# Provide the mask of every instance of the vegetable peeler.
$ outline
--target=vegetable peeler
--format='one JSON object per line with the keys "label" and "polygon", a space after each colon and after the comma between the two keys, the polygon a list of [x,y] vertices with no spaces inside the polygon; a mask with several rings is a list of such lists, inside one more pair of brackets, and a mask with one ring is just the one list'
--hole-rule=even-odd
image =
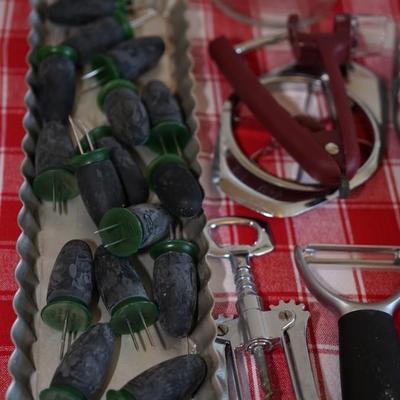
{"label": "vegetable peeler", "polygon": [[[226,362],[231,374],[228,378],[229,393],[231,398],[242,400],[251,400],[244,360],[245,352],[254,355],[261,383],[265,393],[265,399],[274,399],[274,393],[270,383],[265,351],[271,351],[277,346],[282,346],[285,352],[293,387],[297,400],[315,400],[319,398],[308,352],[306,334],[309,312],[304,310],[304,304],[296,305],[292,299],[288,302],[281,301],[275,306],[271,305],[269,310],[264,311],[261,300],[257,294],[257,290],[250,264],[250,257],[267,254],[274,249],[269,233],[257,221],[238,217],[223,217],[209,220],[204,231],[209,244],[208,256],[229,259],[235,274],[235,283],[238,295],[237,306],[239,317],[232,319],[219,321],[219,334],[217,342],[225,344],[225,352]],[[256,229],[257,238],[252,245],[228,245],[216,243],[212,238],[212,233],[215,229],[225,226],[240,226],[241,224]]]}
{"label": "vegetable peeler", "polygon": [[311,265],[327,266],[325,265],[364,267],[392,267],[397,268],[400,264],[400,247],[392,246],[364,246],[315,244],[295,248],[295,258],[298,269],[312,294],[323,304],[339,315],[339,349],[342,395],[343,400],[354,400],[358,399],[369,400],[400,400],[400,343],[393,320],[393,313],[400,303],[400,290],[384,301],[367,304],[348,300],[336,294],[330,289],[323,285],[313,272]]}

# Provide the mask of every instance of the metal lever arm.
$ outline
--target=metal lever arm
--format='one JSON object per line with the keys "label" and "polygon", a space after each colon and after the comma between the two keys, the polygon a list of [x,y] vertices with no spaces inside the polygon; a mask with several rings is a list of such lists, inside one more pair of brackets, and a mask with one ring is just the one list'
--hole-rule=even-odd
{"label": "metal lever arm", "polygon": [[297,399],[306,400],[317,400],[321,398],[318,395],[308,350],[306,329],[308,320],[310,315],[308,311],[301,311],[296,314],[296,319],[295,323],[283,332],[282,341],[288,365],[294,391]]}

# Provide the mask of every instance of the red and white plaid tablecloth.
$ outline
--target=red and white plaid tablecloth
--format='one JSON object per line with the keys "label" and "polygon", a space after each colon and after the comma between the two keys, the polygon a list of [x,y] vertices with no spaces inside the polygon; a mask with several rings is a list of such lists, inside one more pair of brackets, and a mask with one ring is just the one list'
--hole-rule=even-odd
{"label": "red and white plaid tablecloth", "polygon": [[[306,289],[295,267],[292,253],[295,245],[314,242],[370,244],[400,244],[400,140],[390,128],[383,165],[367,184],[353,193],[349,200],[338,200],[298,217],[268,220],[272,230],[276,247],[274,253],[254,260],[254,271],[261,296],[266,304],[276,304],[279,299],[294,299],[304,303],[312,313],[309,338],[313,364],[317,373],[323,399],[340,399],[338,367],[337,318],[316,302]],[[25,110],[23,99],[27,89],[24,79],[27,68],[26,62],[29,6],[28,0],[0,0],[0,231],[0,398],[4,398],[11,379],[7,370],[7,363],[13,347],[10,337],[10,330],[15,317],[12,307],[12,300],[17,286],[14,279],[14,270],[19,258],[15,251],[15,243],[20,232],[16,221],[21,204],[17,195],[22,180],[19,169],[23,156],[19,146],[24,134],[22,120]],[[261,34],[259,28],[242,24],[227,17],[209,0],[189,0],[190,38],[195,65],[196,95],[198,102],[197,116],[200,122],[199,136],[202,147],[199,157],[203,170],[202,183],[206,191],[204,206],[208,216],[235,215],[260,216],[232,202],[211,184],[210,173],[220,110],[223,101],[230,94],[230,89],[208,56],[208,42],[222,33],[236,43]],[[400,274],[387,274],[373,275],[356,271],[339,273],[335,277],[335,284],[344,293],[360,301],[378,301],[400,287]],[[222,265],[213,262],[211,266],[215,273],[211,281],[216,300],[215,315],[235,315],[235,293],[230,271]],[[342,0],[336,4],[335,11],[391,15],[396,21],[400,21],[400,2],[393,0]],[[287,45],[283,43],[267,50],[255,53],[254,62],[262,72],[287,62],[292,58]],[[294,399],[282,350],[273,355],[273,384],[280,388],[278,399]],[[365,60],[369,67],[388,80],[392,72],[392,59],[372,57]],[[251,364],[250,381],[254,399],[261,399],[253,362]],[[396,316],[397,326],[400,327],[400,319]]]}

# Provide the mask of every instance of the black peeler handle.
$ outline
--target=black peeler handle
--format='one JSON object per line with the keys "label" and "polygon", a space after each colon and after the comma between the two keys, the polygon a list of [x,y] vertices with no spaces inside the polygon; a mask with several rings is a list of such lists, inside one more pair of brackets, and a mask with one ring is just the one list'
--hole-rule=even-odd
{"label": "black peeler handle", "polygon": [[400,343],[392,316],[386,312],[374,310],[362,310],[348,313],[339,318],[339,343],[342,395],[342,400],[400,400]]}

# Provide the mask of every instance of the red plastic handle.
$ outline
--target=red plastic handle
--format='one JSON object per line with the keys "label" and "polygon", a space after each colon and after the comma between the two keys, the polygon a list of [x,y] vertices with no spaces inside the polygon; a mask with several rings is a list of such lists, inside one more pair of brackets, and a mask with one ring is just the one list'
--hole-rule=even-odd
{"label": "red plastic handle", "polygon": [[351,39],[351,16],[343,13],[335,22],[335,27],[334,32],[323,33],[304,33],[300,32],[299,20],[298,16],[294,15],[290,16],[288,22],[288,27],[290,40],[293,52],[300,66],[311,66],[315,67],[319,65],[327,74],[329,78],[329,87],[331,91],[336,114],[339,135],[337,135],[335,140],[341,149],[343,156],[341,167],[343,174],[349,180],[354,176],[360,165],[361,156],[354,120],[351,109],[351,103],[346,93],[345,82],[339,67],[348,63],[350,57]]}
{"label": "red plastic handle", "polygon": [[220,37],[210,42],[209,51],[211,56],[236,93],[252,112],[255,116],[275,138],[278,142],[302,167],[307,173],[322,184],[329,186],[338,186],[342,180],[342,174],[339,166],[336,162],[313,137],[311,132],[302,126],[280,105],[260,82],[258,78],[248,65],[243,57],[238,55],[228,40],[224,37]]}

